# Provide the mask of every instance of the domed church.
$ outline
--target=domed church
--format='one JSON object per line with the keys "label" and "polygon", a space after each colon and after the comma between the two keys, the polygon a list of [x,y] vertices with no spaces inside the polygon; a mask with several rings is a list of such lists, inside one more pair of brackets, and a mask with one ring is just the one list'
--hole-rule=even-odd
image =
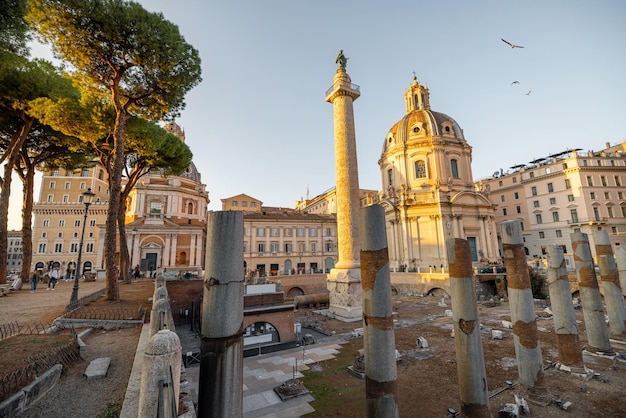
{"label": "domed church", "polygon": [[468,240],[473,264],[500,261],[494,217],[494,206],[488,199],[488,190],[475,190],[471,166],[472,148],[465,140],[462,129],[454,119],[443,113],[431,111],[428,88],[420,84],[414,76],[412,84],[405,93],[406,113],[386,134],[379,163],[383,186],[378,199],[385,212],[390,268],[397,271],[422,271],[430,267],[447,267],[446,239],[459,238]]}

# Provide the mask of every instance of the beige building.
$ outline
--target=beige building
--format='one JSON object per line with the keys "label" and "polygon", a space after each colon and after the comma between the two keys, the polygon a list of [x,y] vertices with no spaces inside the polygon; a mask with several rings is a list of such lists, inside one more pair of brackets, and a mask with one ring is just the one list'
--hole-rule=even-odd
{"label": "beige building", "polygon": [[450,238],[462,238],[469,242],[472,260],[475,264],[500,261],[497,244],[494,206],[483,191],[475,190],[471,167],[472,150],[457,122],[448,115],[431,110],[429,99],[429,90],[415,79],[405,94],[406,113],[386,134],[379,163],[382,180],[382,189],[378,197],[379,203],[385,208],[390,265],[391,269],[412,271],[425,268],[447,266],[446,240]]}
{"label": "beige building", "polygon": [[105,224],[108,208],[109,191],[105,169],[97,161],[90,167],[74,170],[57,169],[43,173],[39,201],[34,204],[33,247],[32,268],[47,271],[54,265],[59,266],[64,277],[69,277],[76,267],[85,211],[82,194],[89,189],[95,194],[93,201],[89,208],[85,230],[81,262],[83,272],[95,270],[99,248],[98,244],[101,226]]}
{"label": "beige building", "polygon": [[22,262],[22,231],[10,230],[12,231],[8,231],[7,248],[7,261],[6,259],[7,273],[8,275],[19,274],[21,270]]}
{"label": "beige building", "polygon": [[[204,261],[206,229],[206,215],[209,202],[208,193],[193,162],[181,176],[164,176],[160,170],[146,173],[131,192],[127,202],[126,225],[127,243],[132,266],[138,265],[144,274],[153,269],[166,268],[170,276],[188,272],[201,274]],[[46,270],[57,262],[64,274],[75,269],[85,206],[82,202],[82,193],[91,188],[95,194],[94,201],[89,208],[81,261],[83,265],[81,271],[96,271],[103,277],[104,267],[104,227],[107,215],[109,191],[106,170],[95,161],[94,166],[70,172],[62,169],[44,173],[39,202],[35,204],[34,213],[33,267]],[[184,133],[177,125],[172,124],[165,127],[184,141]]]}
{"label": "beige building", "polygon": [[[295,206],[296,210],[313,214],[337,214],[337,207],[336,188],[334,187],[325,192],[310,199],[305,199],[296,201]],[[360,207],[365,207],[371,205],[376,201],[378,194],[377,190],[359,189]]]}
{"label": "beige building", "polygon": [[248,276],[282,275],[318,273],[325,273],[334,267],[337,257],[337,239],[336,218],[335,214],[311,214],[293,209],[263,206],[261,201],[244,194],[240,194],[226,199],[222,199],[222,210],[244,210],[244,267]]}
{"label": "beige building", "polygon": [[571,149],[513,167],[508,171],[495,172],[493,177],[480,180],[477,186],[490,191],[489,198],[496,206],[498,229],[502,221],[517,219],[522,221],[524,243],[529,259],[540,260],[545,257],[547,245],[560,245],[565,249],[567,268],[574,269],[570,233],[581,232],[588,234],[592,254],[595,258],[595,245],[592,234],[593,229],[604,229],[608,231],[611,243],[614,248],[626,245],[626,159],[626,142],[612,146],[609,142],[601,151],[583,151],[579,149]]}

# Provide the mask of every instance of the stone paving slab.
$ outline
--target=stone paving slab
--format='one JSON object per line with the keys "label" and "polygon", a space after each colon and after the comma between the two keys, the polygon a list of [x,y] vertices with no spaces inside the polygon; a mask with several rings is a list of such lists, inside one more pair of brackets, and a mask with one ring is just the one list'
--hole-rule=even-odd
{"label": "stone paving slab", "polygon": [[104,357],[102,358],[98,358],[91,361],[86,370],[83,374],[89,379],[101,379],[105,377],[108,371],[111,361],[111,357]]}

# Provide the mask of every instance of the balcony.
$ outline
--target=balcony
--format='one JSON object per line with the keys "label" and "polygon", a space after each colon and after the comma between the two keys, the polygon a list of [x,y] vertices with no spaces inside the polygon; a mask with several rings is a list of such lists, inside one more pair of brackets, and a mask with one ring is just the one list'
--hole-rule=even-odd
{"label": "balcony", "polygon": [[598,225],[604,225],[607,223],[608,219],[607,217],[594,217],[592,218],[579,218],[572,220],[567,220],[567,224],[571,226]]}

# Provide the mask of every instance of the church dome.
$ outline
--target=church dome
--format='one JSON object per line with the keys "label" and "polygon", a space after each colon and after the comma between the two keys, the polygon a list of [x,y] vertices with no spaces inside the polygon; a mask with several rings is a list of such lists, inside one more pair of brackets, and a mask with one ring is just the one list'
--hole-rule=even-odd
{"label": "church dome", "polygon": [[429,101],[429,92],[427,87],[423,86],[414,78],[413,83],[409,89],[405,92],[406,108],[406,113],[403,118],[393,125],[386,136],[383,148],[383,152],[391,146],[395,144],[401,144],[405,145],[410,142],[438,138],[445,142],[465,143],[463,132],[459,124],[451,117],[443,113],[431,111]]}

